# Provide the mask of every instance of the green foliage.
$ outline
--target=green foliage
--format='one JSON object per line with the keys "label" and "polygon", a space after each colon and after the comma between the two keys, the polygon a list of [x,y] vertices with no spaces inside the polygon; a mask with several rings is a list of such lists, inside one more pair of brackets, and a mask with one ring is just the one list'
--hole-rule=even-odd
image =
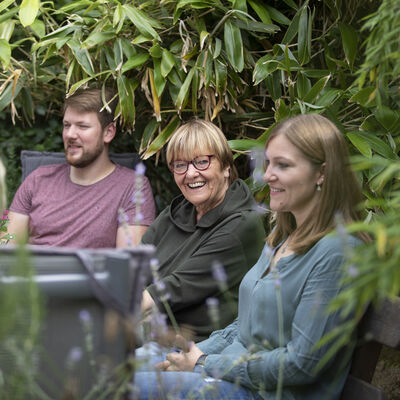
{"label": "green foliage", "polygon": [[63,147],[61,135],[61,122],[55,119],[50,119],[41,123],[34,127],[24,128],[20,126],[14,126],[9,123],[0,124],[0,155],[3,159],[6,167],[6,182],[8,198],[9,205],[13,196],[21,181],[21,167],[20,154],[21,150],[54,151],[62,151]]}
{"label": "green foliage", "polygon": [[26,251],[19,248],[16,265],[4,274],[4,278],[10,276],[20,278],[20,283],[11,285],[3,282],[0,285],[0,398],[6,400],[21,400],[31,396],[38,399],[46,398],[36,383],[38,342],[40,332],[41,310],[38,288],[32,279],[32,273]]}

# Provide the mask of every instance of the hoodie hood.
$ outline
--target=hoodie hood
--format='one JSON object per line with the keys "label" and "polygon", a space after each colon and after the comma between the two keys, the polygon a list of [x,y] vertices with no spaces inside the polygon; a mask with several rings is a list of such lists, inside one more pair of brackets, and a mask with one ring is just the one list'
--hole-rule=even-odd
{"label": "hoodie hood", "polygon": [[200,221],[196,222],[196,210],[193,204],[187,201],[182,194],[174,198],[170,206],[169,215],[170,220],[179,228],[187,232],[194,232],[196,228],[209,228],[224,219],[238,212],[254,209],[254,199],[245,182],[240,179],[236,179],[230,186],[226,192],[224,200],[218,205],[203,215]]}

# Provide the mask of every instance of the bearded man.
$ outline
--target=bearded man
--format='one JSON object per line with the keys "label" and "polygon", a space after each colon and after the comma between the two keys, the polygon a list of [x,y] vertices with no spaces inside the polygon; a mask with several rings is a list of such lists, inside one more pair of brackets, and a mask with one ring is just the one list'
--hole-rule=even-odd
{"label": "bearded man", "polygon": [[65,100],[62,135],[67,163],[41,166],[34,171],[26,178],[17,191],[10,207],[8,231],[13,237],[10,243],[28,240],[29,244],[78,248],[96,248],[121,247],[138,244],[143,234],[154,219],[155,213],[154,200],[148,180],[143,174],[113,163],[109,157],[109,146],[116,134],[116,127],[114,116],[118,99],[112,90],[85,89],[77,91]]}

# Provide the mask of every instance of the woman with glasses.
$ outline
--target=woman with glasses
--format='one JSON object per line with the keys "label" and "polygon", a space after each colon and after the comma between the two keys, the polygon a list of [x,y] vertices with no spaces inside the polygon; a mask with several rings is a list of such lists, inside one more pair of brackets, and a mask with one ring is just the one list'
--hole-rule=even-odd
{"label": "woman with glasses", "polygon": [[[331,121],[317,114],[310,114],[293,117],[277,125],[270,133],[265,150],[266,167],[264,179],[270,190],[270,208],[274,213],[272,220],[274,228],[268,236],[266,245],[254,267],[246,274],[240,286],[238,318],[224,329],[215,331],[209,338],[195,345],[179,338],[181,351],[167,354],[165,360],[157,365],[158,372],[136,372],[134,384],[135,392],[134,399],[166,398],[183,399],[276,400],[338,400],[348,373],[354,343],[340,343],[345,346],[337,352],[330,341],[320,344],[320,339],[329,333],[339,332],[341,325],[351,313],[351,304],[346,308],[347,316],[340,310],[328,314],[327,307],[343,288],[342,276],[357,268],[346,264],[346,256],[367,237],[347,234],[343,224],[360,220],[359,204],[363,197],[357,179],[350,168],[346,142],[342,134]],[[338,222],[341,229],[335,229]]]}
{"label": "woman with glasses", "polygon": [[238,178],[231,151],[224,135],[218,127],[207,121],[196,119],[183,125],[174,133],[169,142],[166,154],[168,165],[181,192],[153,223],[142,238],[142,243],[155,245],[158,265],[159,282],[149,282],[143,294],[142,310],[146,311],[154,307],[166,314],[164,299],[168,299],[168,304],[178,324],[182,327],[189,327],[195,341],[206,338],[216,327],[211,318],[206,301],[218,310],[220,327],[232,321],[237,313],[237,301],[239,284],[244,275],[255,262],[264,244],[264,228],[260,217],[255,210],[253,197],[246,184]]}

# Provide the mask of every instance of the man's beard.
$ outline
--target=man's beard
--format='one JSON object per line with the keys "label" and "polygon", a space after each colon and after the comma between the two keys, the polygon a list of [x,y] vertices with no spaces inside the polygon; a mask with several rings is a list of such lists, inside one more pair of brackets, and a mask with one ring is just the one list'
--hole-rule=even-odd
{"label": "man's beard", "polygon": [[82,168],[86,167],[91,164],[100,156],[103,151],[104,147],[104,143],[100,140],[99,140],[96,146],[92,151],[88,151],[82,150],[82,154],[80,158],[75,160],[72,156],[71,159],[68,154],[68,152],[66,149],[65,152],[66,160],[68,164],[77,168]]}

